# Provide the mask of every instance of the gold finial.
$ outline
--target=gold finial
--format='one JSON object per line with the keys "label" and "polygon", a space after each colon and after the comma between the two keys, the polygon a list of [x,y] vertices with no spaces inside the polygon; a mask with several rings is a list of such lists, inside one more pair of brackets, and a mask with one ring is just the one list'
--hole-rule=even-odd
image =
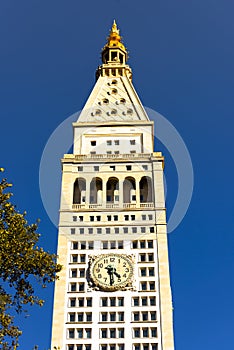
{"label": "gold finial", "polygon": [[119,31],[117,27],[117,25],[115,19],[114,19],[111,31],[111,33],[117,33],[119,36]]}
{"label": "gold finial", "polygon": [[126,51],[126,49],[122,42],[121,43],[122,37],[120,35],[120,31],[117,26],[116,22],[114,19],[113,24],[108,37],[107,39],[107,43],[104,48],[104,49],[108,47],[110,48],[113,47],[118,47],[125,51]]}

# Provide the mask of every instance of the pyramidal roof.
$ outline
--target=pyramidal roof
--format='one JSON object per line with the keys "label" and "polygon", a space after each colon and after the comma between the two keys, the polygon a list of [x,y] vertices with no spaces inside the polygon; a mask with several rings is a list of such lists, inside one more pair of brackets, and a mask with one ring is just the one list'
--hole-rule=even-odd
{"label": "pyramidal roof", "polygon": [[102,50],[102,60],[103,64],[99,66],[96,73],[97,77],[96,83],[78,119],[78,122],[87,123],[95,123],[116,121],[120,122],[143,121],[150,121],[134,88],[131,79],[132,78],[131,69],[126,63],[128,56],[127,50],[122,42],[122,38],[119,34],[119,28],[118,30],[115,20],[108,36],[107,43]]}

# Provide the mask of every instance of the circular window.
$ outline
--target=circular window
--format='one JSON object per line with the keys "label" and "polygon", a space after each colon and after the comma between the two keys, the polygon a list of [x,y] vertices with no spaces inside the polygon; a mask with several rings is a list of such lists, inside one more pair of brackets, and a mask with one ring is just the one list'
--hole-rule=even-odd
{"label": "circular window", "polygon": [[109,100],[105,98],[105,99],[102,100],[103,104],[108,104],[109,102]]}
{"label": "circular window", "polygon": [[117,110],[116,109],[112,109],[111,111],[111,115],[116,115],[117,114]]}
{"label": "circular window", "polygon": [[120,101],[120,103],[125,104],[126,102],[127,101],[123,98],[121,98]]}
{"label": "circular window", "polygon": [[114,85],[118,84],[117,83],[117,80],[112,80],[111,84],[112,83]]}
{"label": "circular window", "polygon": [[127,111],[128,116],[129,115],[132,115],[133,113],[133,111],[130,107]]}
{"label": "circular window", "polygon": [[112,93],[115,94],[117,94],[118,90],[116,89],[112,89]]}
{"label": "circular window", "polygon": [[95,115],[98,115],[96,116],[101,115],[101,113],[102,113],[100,109],[98,109],[95,111]]}

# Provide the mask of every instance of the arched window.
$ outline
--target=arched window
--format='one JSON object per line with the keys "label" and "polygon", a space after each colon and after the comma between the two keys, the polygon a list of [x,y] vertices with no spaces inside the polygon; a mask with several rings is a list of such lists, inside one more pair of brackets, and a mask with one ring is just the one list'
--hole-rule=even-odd
{"label": "arched window", "polygon": [[101,203],[102,199],[102,179],[97,177],[96,177],[94,178],[93,178],[90,184],[90,204],[94,204]]}
{"label": "arched window", "polygon": [[152,189],[152,182],[151,178],[147,176],[143,176],[140,181],[140,202],[143,203],[152,202],[153,198]]}
{"label": "arched window", "polygon": [[73,198],[73,204],[80,204],[84,203],[86,199],[85,200],[86,183],[85,179],[81,178],[77,178],[74,183]]}
{"label": "arched window", "polygon": [[123,202],[126,203],[131,203],[131,202],[136,200],[136,196],[135,192],[136,188],[136,183],[134,178],[132,177],[126,177],[123,184]]}
{"label": "arched window", "polygon": [[106,186],[106,194],[107,196],[106,201],[110,203],[118,202],[119,200],[119,180],[117,178],[113,177],[112,177],[108,179]]}

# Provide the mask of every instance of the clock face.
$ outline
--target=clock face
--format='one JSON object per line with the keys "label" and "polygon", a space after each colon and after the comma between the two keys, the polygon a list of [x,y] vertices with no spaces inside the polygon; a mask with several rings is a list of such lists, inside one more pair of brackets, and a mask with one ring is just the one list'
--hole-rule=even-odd
{"label": "clock face", "polygon": [[95,285],[104,290],[108,290],[112,291],[120,289],[126,287],[126,285],[130,283],[133,275],[133,266],[131,260],[131,258],[126,255],[114,254],[101,254],[103,255],[96,256],[93,260],[93,262],[90,267],[90,275]]}

